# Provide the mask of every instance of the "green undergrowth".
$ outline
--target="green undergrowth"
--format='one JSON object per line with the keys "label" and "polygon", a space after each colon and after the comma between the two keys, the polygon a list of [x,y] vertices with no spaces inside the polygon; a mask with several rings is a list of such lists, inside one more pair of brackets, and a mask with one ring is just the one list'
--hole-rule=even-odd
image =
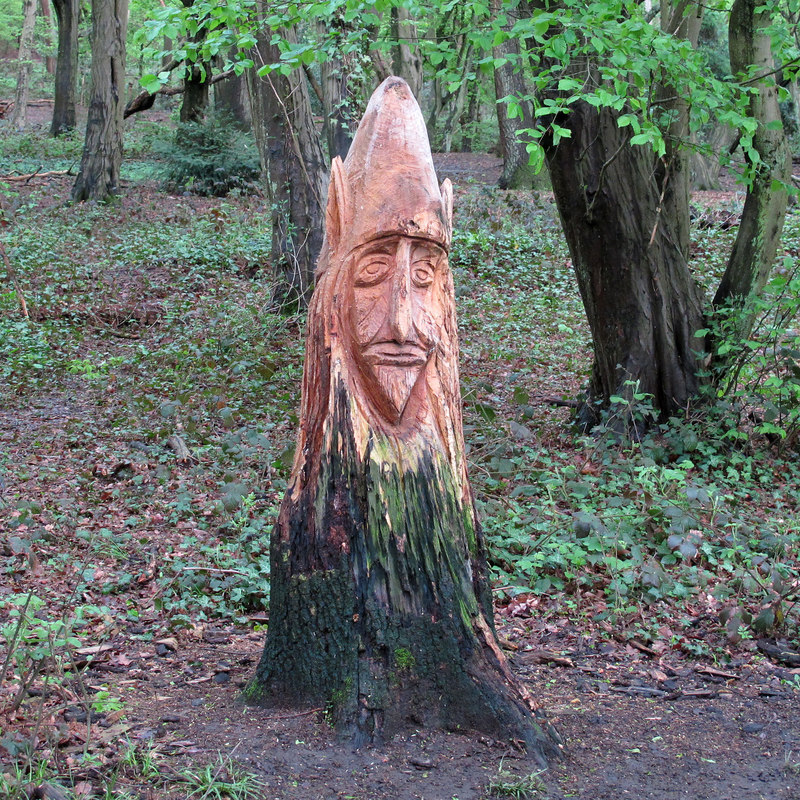
{"label": "green undergrowth", "polygon": [[[2,233],[17,283],[0,268],[0,376],[18,407],[58,419],[57,436],[68,458],[45,468],[18,458],[13,479],[68,487],[60,496],[49,492],[33,509],[25,490],[15,488],[0,499],[15,545],[5,573],[19,578],[36,553],[67,572],[69,558],[58,555],[48,525],[94,566],[76,578],[81,588],[120,606],[123,620],[135,616],[125,603],[153,541],[159,541],[154,604],[174,628],[221,618],[240,624],[262,624],[268,601],[268,537],[292,462],[302,366],[304,320],[273,307],[268,265],[268,210],[259,198],[175,199],[145,188],[105,207],[48,204],[42,190],[9,194],[5,207],[11,223]],[[798,543],[795,452],[800,408],[795,300],[800,294],[794,263],[800,228],[796,214],[787,223],[786,252],[757,314],[760,322],[730,380],[713,382],[707,399],[685,418],[649,428],[648,436],[620,441],[612,423],[583,439],[569,428],[569,413],[550,401],[574,398],[587,378],[591,358],[590,339],[554,206],[547,198],[475,188],[459,195],[452,256],[461,333],[462,385],[469,460],[500,598],[539,595],[594,624],[676,617],[709,612],[731,639],[797,631]],[[704,230],[694,266],[711,284],[724,263],[727,240],[718,242]],[[633,391],[631,414],[648,420],[647,398]],[[191,455],[179,465],[168,441],[177,435]],[[656,636],[657,625],[638,623],[639,636]],[[0,458],[0,477],[10,474],[9,459]],[[20,293],[30,312],[29,320],[20,315]]]}

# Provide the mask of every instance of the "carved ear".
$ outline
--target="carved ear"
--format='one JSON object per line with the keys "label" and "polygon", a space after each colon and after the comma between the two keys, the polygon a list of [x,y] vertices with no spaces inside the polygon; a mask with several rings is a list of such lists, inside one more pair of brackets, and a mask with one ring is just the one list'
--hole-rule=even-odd
{"label": "carved ear", "polygon": [[440,189],[442,206],[443,217],[446,227],[448,243],[449,245],[452,235],[453,207],[453,191],[450,179],[445,179],[441,185]]}
{"label": "carved ear", "polygon": [[341,158],[337,156],[332,161],[326,213],[326,231],[330,250],[337,250],[344,232],[349,210],[349,198],[348,183]]}

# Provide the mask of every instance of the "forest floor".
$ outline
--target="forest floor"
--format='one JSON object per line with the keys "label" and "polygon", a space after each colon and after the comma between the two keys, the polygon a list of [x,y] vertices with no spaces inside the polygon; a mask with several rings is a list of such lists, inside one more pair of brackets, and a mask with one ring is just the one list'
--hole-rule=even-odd
{"label": "forest floor", "polygon": [[[466,431],[473,478],[494,555],[497,631],[517,674],[543,706],[565,743],[564,757],[543,773],[512,744],[469,732],[408,731],[381,748],[354,750],[336,738],[323,709],[248,707],[240,696],[260,657],[267,621],[267,539],[291,460],[302,353],[302,318],[273,312],[263,263],[268,251],[263,198],[213,199],[164,195],[151,183],[128,183],[121,201],[111,208],[68,207],[69,177],[38,178],[10,184],[8,252],[13,264],[0,291],[0,311],[7,350],[0,354],[0,631],[8,658],[0,675],[0,783],[10,797],[49,797],[168,800],[188,797],[279,800],[476,800],[489,797],[678,800],[800,800],[800,674],[795,609],[797,596],[773,579],[797,580],[798,530],[792,459],[763,444],[761,461],[727,452],[722,468],[739,470],[730,481],[748,486],[749,500],[728,489],[691,523],[713,533],[776,520],[784,549],[768,563],[777,595],[760,586],[759,549],[743,567],[721,547],[673,559],[662,535],[676,506],[691,513],[697,494],[723,484],[672,458],[656,483],[650,461],[637,463],[637,515],[665,572],[622,542],[623,527],[604,540],[607,521],[585,493],[627,498],[632,451],[600,446],[568,429],[569,408],[555,405],[579,394],[592,352],[551,199],[545,194],[497,193],[489,187],[500,165],[492,156],[453,154],[437,158],[439,172],[455,181],[462,224],[483,221],[463,234],[453,256],[459,290]],[[703,212],[715,226],[734,213],[741,196],[728,192],[702,198]],[[731,584],[755,573],[749,595],[734,595],[725,618],[725,592],[712,592],[711,575],[728,570]],[[752,620],[767,598],[787,622],[759,628]],[[587,552],[595,530],[605,549],[597,562]],[[506,216],[533,232],[506,237]],[[562,522],[564,540],[552,550],[553,526]],[[524,503],[543,475],[549,489]],[[573,531],[586,518],[590,536],[576,539]],[[25,296],[31,321],[20,319],[19,296]],[[706,236],[728,237],[726,225]]]}

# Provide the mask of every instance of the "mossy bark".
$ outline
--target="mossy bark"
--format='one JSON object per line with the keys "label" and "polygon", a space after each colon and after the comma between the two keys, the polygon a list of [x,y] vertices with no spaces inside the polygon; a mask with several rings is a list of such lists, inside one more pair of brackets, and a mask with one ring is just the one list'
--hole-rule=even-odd
{"label": "mossy bark", "polygon": [[397,441],[374,430],[361,457],[355,444],[348,394],[343,388],[336,393],[336,405],[316,477],[299,494],[287,493],[273,536],[270,628],[253,688],[275,700],[325,705],[339,729],[358,744],[375,743],[410,725],[476,730],[524,741],[541,760],[557,748],[535,720],[527,694],[516,685],[495,642],[483,540],[470,502],[465,503],[448,461],[418,436],[398,447]]}

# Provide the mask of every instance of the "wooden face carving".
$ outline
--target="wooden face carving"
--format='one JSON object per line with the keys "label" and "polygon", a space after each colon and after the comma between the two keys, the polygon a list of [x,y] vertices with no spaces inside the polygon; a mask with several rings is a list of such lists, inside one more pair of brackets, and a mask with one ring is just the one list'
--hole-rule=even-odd
{"label": "wooden face carving", "polygon": [[357,249],[351,256],[349,281],[352,288],[351,317],[353,349],[364,386],[374,403],[389,421],[398,423],[415,388],[422,380],[425,370],[442,336],[443,308],[441,293],[441,273],[447,267],[445,250],[432,241],[397,234],[376,239]]}

